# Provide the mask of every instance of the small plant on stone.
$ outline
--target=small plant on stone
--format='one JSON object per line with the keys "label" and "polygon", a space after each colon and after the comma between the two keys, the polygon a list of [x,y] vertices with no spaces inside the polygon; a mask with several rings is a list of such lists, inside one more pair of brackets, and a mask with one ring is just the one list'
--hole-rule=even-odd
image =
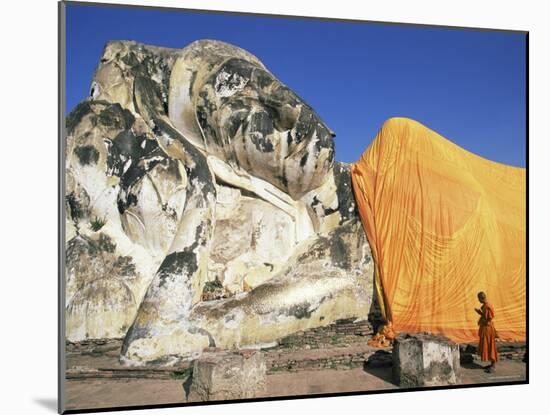
{"label": "small plant on stone", "polygon": [[221,282],[216,278],[215,280],[206,282],[204,287],[203,292],[213,292],[217,290],[223,289],[223,286]]}
{"label": "small plant on stone", "polygon": [[180,371],[175,371],[171,373],[171,378],[174,379],[185,379],[192,375],[193,373],[193,367],[189,367]]}
{"label": "small plant on stone", "polygon": [[90,222],[90,229],[95,232],[99,231],[106,223],[106,219],[102,218],[100,218],[96,216]]}

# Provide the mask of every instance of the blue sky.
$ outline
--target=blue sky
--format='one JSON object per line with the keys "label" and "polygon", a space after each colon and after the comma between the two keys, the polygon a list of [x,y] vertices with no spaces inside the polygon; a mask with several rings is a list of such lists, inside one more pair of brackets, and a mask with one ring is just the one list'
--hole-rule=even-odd
{"label": "blue sky", "polygon": [[110,40],[132,40],[161,46],[181,48],[195,40],[203,38],[222,40],[247,49],[262,60],[272,73],[310,104],[336,133],[336,159],[347,162],[356,161],[374,137],[384,120],[396,116],[409,117],[421,122],[469,151],[498,162],[526,167],[525,35],[521,33],[451,29],[365,23],[357,23],[220,14],[154,9],[125,8],[68,4],[67,9],[67,96],[67,111],[71,110],[88,95],[91,79],[105,43]]}

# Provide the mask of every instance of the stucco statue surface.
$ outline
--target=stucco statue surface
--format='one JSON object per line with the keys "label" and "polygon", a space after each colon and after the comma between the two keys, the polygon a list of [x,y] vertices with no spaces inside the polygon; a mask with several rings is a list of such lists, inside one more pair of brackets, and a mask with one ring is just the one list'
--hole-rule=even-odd
{"label": "stucco statue surface", "polygon": [[237,47],[219,41],[199,40],[182,49],[166,49],[123,40],[107,43],[91,84],[90,95],[67,116],[66,153],[66,318],[67,339],[76,341],[93,338],[124,338],[121,358],[128,363],[167,362],[196,357],[207,347],[261,347],[294,332],[331,323],[342,318],[366,319],[372,306],[373,261],[352,194],[349,165],[335,161],[334,134],[312,108],[273,75],[256,57]]}

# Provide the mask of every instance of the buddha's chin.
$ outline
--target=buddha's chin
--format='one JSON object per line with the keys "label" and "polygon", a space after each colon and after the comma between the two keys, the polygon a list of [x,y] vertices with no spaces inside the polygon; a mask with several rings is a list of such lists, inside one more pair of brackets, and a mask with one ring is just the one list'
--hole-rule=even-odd
{"label": "buddha's chin", "polygon": [[334,163],[334,151],[332,147],[322,147],[309,154],[302,152],[294,154],[286,159],[284,167],[287,191],[292,198],[296,200],[313,190],[321,186],[327,179]]}

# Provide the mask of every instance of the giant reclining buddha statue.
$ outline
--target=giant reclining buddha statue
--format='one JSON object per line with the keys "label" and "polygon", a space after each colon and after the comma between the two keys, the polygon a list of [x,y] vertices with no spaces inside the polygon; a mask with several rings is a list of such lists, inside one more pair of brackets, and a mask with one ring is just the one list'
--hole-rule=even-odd
{"label": "giant reclining buddha statue", "polygon": [[[168,49],[126,41],[107,43],[92,82],[90,95],[66,117],[66,336],[71,342],[97,338],[124,338],[120,359],[131,363],[166,362],[196,357],[207,347],[262,347],[296,331],[327,325],[343,318],[367,319],[373,305],[373,295],[376,291],[387,325],[397,329],[439,331],[465,341],[474,335],[468,312],[470,291],[492,282],[506,290],[507,307],[502,314],[512,329],[499,334],[520,339],[526,333],[520,317],[525,286],[520,277],[526,260],[520,244],[524,241],[524,170],[488,162],[461,149],[416,122],[405,119],[388,120],[358,163],[350,165],[334,161],[334,135],[309,105],[273,76],[256,57],[237,47],[219,41],[199,40],[182,49]],[[441,163],[439,173],[418,160],[421,153]],[[444,284],[433,284],[434,277],[448,278],[454,288],[440,293]],[[501,199],[488,197],[494,184],[500,184]],[[491,235],[489,242],[478,242],[480,229]],[[463,172],[445,183],[446,170]],[[419,301],[431,300],[427,310],[413,307]],[[473,266],[478,277],[468,279],[466,270]],[[488,268],[508,271],[493,278]],[[419,246],[430,246],[429,254],[419,254]],[[432,194],[419,178],[435,186]],[[403,165],[407,174],[395,179]],[[463,197],[459,210],[454,197]]]}
{"label": "giant reclining buddha statue", "polygon": [[[193,356],[209,346],[228,348],[267,344],[296,331],[329,324],[340,318],[367,318],[372,302],[373,265],[367,240],[358,217],[352,192],[349,166],[334,161],[333,133],[306,103],[274,77],[258,59],[243,50],[219,41],[197,41],[181,50],[157,48],[130,42],[111,42],[106,46],[92,83],[90,97],[75,108],[67,119],[67,339],[74,341],[90,338],[124,337],[123,357],[134,362]],[[223,285],[224,298],[205,300],[205,293]]]}

